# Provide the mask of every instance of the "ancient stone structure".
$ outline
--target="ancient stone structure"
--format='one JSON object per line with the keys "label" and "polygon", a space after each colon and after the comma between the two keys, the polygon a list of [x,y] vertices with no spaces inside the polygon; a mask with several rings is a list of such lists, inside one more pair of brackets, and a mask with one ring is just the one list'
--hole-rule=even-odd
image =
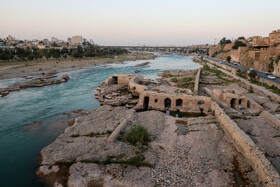
{"label": "ancient stone structure", "polygon": [[186,89],[182,89],[171,87],[167,87],[151,86],[150,81],[145,79],[141,76],[138,76],[130,74],[119,74],[109,77],[104,83],[108,85],[118,84],[122,85],[123,84],[128,85],[128,90],[135,96],[139,96],[139,100],[135,109],[140,110],[145,110],[152,109],[164,111],[166,110],[182,112],[197,113],[206,113],[210,112],[211,104],[211,100],[209,97],[199,96],[194,96],[190,90]]}

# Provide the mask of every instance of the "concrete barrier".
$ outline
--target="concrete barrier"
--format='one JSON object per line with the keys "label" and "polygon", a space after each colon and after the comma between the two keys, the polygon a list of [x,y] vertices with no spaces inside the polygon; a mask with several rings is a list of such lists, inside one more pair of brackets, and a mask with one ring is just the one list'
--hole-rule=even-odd
{"label": "concrete barrier", "polygon": [[198,69],[195,81],[194,90],[194,94],[198,94],[199,84],[200,79],[201,69]]}
{"label": "concrete barrier", "polygon": [[262,118],[263,117],[274,125],[276,129],[280,130],[280,120],[270,113],[266,111],[263,111],[261,114]]}
{"label": "concrete barrier", "polygon": [[258,148],[252,140],[245,132],[241,130],[235,122],[231,119],[229,117],[224,111],[216,102],[212,102],[212,109],[214,112],[216,118],[226,133],[232,140],[237,150],[243,154],[243,155],[248,161],[252,166],[260,178],[263,182],[264,186],[270,186],[268,187],[275,186],[280,186],[280,176],[261,150],[258,149]]}

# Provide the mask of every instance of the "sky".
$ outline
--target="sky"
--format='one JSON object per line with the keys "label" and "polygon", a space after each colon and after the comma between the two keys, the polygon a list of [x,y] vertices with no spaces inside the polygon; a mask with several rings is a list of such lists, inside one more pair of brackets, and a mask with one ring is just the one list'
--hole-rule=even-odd
{"label": "sky", "polygon": [[154,46],[171,45],[182,46],[196,44],[214,44],[215,40],[218,42],[222,37],[226,37],[230,39],[242,36],[267,36],[273,30],[280,29],[280,0],[0,0],[0,39],[11,35],[19,39],[41,39],[55,37],[65,40],[69,37],[76,35],[80,35],[88,39],[93,39],[94,42],[100,45],[150,45]]}

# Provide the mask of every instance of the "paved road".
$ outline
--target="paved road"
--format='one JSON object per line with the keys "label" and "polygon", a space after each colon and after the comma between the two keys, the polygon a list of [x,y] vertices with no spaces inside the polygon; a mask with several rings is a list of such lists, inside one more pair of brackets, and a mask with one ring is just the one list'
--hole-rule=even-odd
{"label": "paved road", "polygon": [[[202,57],[206,59],[207,59],[217,62],[221,64],[223,64],[232,68],[242,70],[244,69],[245,70],[249,69],[248,68],[243,66],[239,64],[236,65],[232,62],[229,63],[226,61],[219,59],[206,56],[203,55]],[[269,79],[265,74],[264,78],[270,81],[280,84],[280,78],[279,76],[275,76],[276,78],[275,80],[271,79]],[[263,76],[263,72],[259,71],[256,70],[257,74],[257,76],[261,78],[262,80]]]}

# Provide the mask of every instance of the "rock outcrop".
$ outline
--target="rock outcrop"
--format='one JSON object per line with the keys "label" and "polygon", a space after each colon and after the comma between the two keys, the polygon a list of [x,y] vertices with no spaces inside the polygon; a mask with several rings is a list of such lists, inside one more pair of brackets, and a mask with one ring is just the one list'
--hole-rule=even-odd
{"label": "rock outcrop", "polygon": [[[156,185],[163,186],[210,186],[214,184],[218,186],[232,186],[234,183],[234,165],[232,160],[236,157],[238,163],[241,165],[243,174],[250,178],[255,176],[254,171],[251,171],[242,157],[236,152],[231,144],[226,140],[223,132],[213,116],[194,118],[176,121],[177,119],[158,111],[149,111],[137,113],[132,109],[127,109],[124,107],[113,107],[105,105],[85,116],[77,118],[74,125],[66,129],[56,140],[41,151],[42,162],[37,174],[43,177],[52,185],[57,185],[74,187],[99,186],[152,186]],[[145,127],[149,134],[151,140],[148,146],[141,148],[134,146],[122,139],[133,125],[140,125]],[[111,133],[125,118],[130,122],[115,141],[106,141]],[[182,127],[178,128],[178,123],[184,126],[185,134],[181,136],[178,131],[182,131]]]}
{"label": "rock outcrop", "polygon": [[52,79],[57,76],[53,75],[48,75],[50,74],[46,75],[45,75],[40,78],[38,78],[23,82],[18,82],[5,88],[0,88],[0,95],[3,97],[7,95],[11,92],[16,91],[21,91],[19,90],[35,87],[40,87],[47,86],[55,84],[59,84],[67,81],[70,79],[68,75],[64,75],[60,78],[56,79]]}
{"label": "rock outcrop", "polygon": [[141,63],[134,66],[137,67],[148,65],[150,62],[145,62],[143,63]]}

